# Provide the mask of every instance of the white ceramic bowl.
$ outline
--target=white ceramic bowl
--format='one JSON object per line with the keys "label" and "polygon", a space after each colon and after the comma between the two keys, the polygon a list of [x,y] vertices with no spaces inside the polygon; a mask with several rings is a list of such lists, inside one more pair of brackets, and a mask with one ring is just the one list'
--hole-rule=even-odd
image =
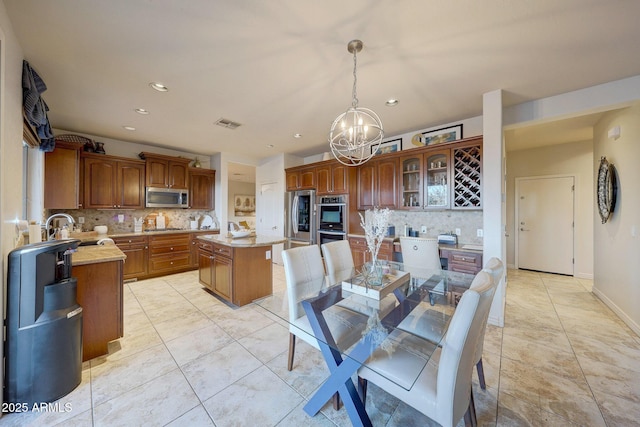
{"label": "white ceramic bowl", "polygon": [[101,225],[97,225],[99,226],[94,226],[94,231],[98,232],[98,234],[107,234],[108,228],[107,226]]}
{"label": "white ceramic bowl", "polygon": [[249,236],[251,233],[251,231],[249,230],[233,230],[235,231],[231,231],[233,238],[240,238]]}

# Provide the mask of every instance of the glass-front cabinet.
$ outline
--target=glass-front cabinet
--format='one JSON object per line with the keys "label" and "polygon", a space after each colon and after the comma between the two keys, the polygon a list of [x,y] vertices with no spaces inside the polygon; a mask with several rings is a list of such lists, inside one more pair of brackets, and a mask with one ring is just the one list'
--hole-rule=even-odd
{"label": "glass-front cabinet", "polygon": [[449,193],[450,195],[449,178],[450,152],[451,151],[447,150],[426,153],[424,160],[425,179],[424,200],[424,209],[445,209],[450,206]]}
{"label": "glass-front cabinet", "polygon": [[401,158],[402,173],[400,209],[422,209],[423,178],[422,173],[423,169],[422,162],[423,158],[422,154],[414,156]]}

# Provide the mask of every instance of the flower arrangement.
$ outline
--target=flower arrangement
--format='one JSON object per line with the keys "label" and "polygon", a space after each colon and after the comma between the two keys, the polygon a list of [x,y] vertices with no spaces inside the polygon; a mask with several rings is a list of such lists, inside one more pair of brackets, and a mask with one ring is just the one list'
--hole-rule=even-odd
{"label": "flower arrangement", "polygon": [[364,217],[360,212],[361,225],[364,231],[368,248],[372,258],[372,269],[374,269],[377,259],[379,250],[388,228],[388,223],[390,215],[390,211],[388,208],[382,209],[375,208],[372,210],[367,210]]}

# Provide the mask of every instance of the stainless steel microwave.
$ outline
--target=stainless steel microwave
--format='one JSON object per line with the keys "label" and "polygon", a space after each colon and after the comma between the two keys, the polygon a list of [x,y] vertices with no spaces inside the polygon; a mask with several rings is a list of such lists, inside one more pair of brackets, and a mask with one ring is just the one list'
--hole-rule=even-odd
{"label": "stainless steel microwave", "polygon": [[188,190],[157,187],[146,187],[146,207],[157,208],[188,208],[189,198]]}

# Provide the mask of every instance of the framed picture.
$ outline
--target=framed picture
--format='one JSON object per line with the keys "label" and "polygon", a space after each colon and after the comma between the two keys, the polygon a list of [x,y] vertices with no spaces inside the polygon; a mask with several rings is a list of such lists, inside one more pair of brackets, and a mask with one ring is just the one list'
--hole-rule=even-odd
{"label": "framed picture", "polygon": [[[386,154],[387,153],[397,152],[402,150],[402,138],[398,138],[390,141],[383,142],[378,146],[377,150],[374,155]],[[372,150],[374,149],[372,146]]]}
{"label": "framed picture", "polygon": [[458,124],[458,125],[432,130],[414,135],[411,141],[413,146],[424,146],[435,145],[443,143],[455,141],[463,138],[463,124]]}
{"label": "framed picture", "polygon": [[450,127],[433,130],[426,132],[422,132],[422,137],[423,145],[434,145],[457,140],[462,139],[463,124],[458,124]]}
{"label": "framed picture", "polygon": [[235,194],[234,197],[234,212],[235,216],[255,216],[255,195],[239,195]]}

